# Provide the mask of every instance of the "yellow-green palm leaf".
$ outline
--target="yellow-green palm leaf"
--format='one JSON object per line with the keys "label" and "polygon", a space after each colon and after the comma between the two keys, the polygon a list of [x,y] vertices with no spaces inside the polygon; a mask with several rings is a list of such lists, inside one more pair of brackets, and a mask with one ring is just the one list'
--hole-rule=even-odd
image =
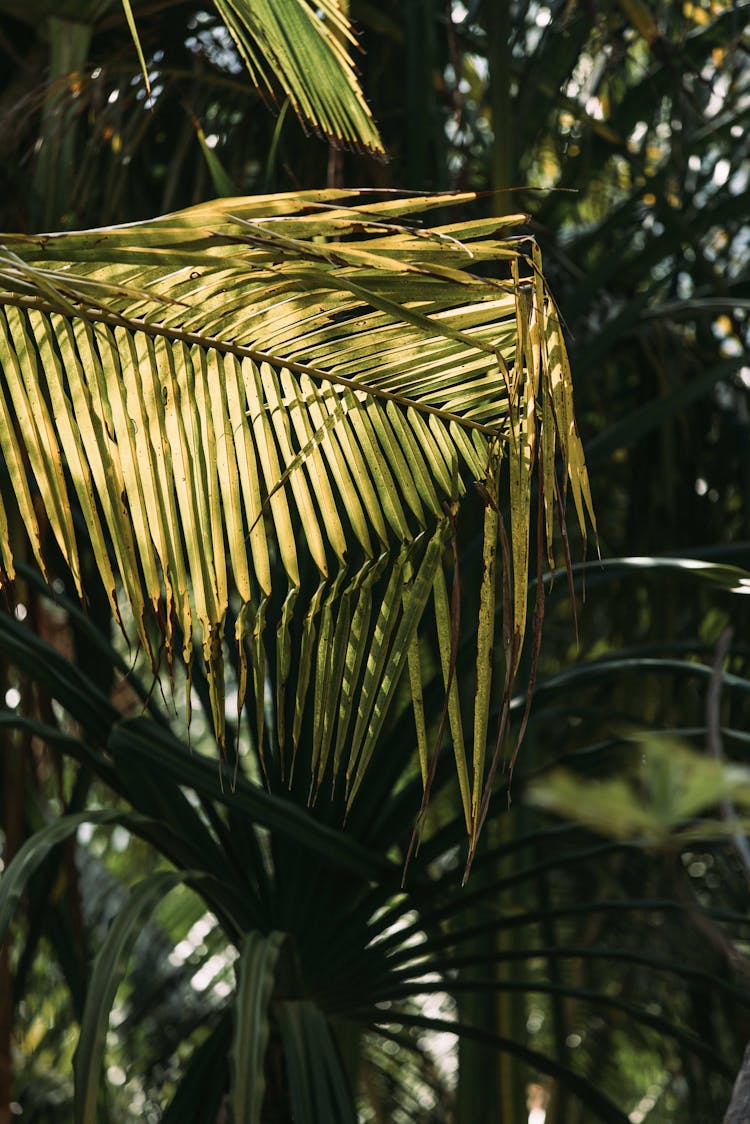
{"label": "yellow-green palm leaf", "polygon": [[[216,202],[135,226],[47,236],[5,236],[0,254],[0,444],[19,509],[41,566],[44,561],[31,477],[57,542],[80,589],[81,579],[71,507],[81,508],[114,613],[123,595],[130,603],[142,645],[149,648],[149,614],[160,622],[167,659],[190,660],[197,635],[209,676],[215,731],[224,740],[223,645],[237,642],[241,661],[240,699],[253,683],[255,736],[264,744],[266,668],[276,667],[274,750],[289,760],[296,754],[305,713],[313,714],[312,785],[345,772],[350,801],[356,795],[397,688],[408,668],[425,782],[430,748],[421,698],[420,630],[429,626],[436,637],[448,693],[447,711],[468,830],[475,839],[481,821],[499,574],[504,571],[506,695],[512,683],[525,633],[531,478],[537,472],[548,515],[553,503],[553,460],[559,449],[582,529],[591,504],[563,338],[535,248],[526,240],[503,238],[524,216],[454,223],[428,230],[412,219],[459,197],[364,200],[342,190]],[[473,732],[465,734],[453,665],[455,635],[450,606],[451,540],[460,497],[475,480],[486,502]],[[13,545],[0,507],[0,546],[5,573],[13,575]],[[509,506],[511,539],[505,567],[494,562],[504,535],[499,509]],[[229,599],[237,610],[235,636],[223,636]],[[502,279],[490,280],[471,271],[489,261]]]}

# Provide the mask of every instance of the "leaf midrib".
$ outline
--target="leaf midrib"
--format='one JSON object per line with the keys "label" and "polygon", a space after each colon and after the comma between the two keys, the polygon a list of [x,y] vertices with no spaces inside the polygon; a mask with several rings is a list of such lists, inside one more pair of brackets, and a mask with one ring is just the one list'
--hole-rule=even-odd
{"label": "leaf midrib", "polygon": [[[181,342],[204,349],[211,349],[240,358],[248,358],[257,363],[267,362],[276,369],[285,368],[296,374],[304,374],[316,380],[348,388],[371,397],[393,402],[403,408],[411,408],[422,414],[433,415],[449,423],[454,423],[466,429],[474,429],[490,437],[505,442],[509,437],[502,428],[484,424],[463,416],[378,387],[374,387],[273,353],[251,348],[228,341],[176,328],[167,328],[142,320],[115,313],[77,307],[76,316],[89,322],[122,327],[133,332],[141,332],[152,337]],[[68,316],[50,302],[11,293],[0,293],[0,304],[55,315]]]}

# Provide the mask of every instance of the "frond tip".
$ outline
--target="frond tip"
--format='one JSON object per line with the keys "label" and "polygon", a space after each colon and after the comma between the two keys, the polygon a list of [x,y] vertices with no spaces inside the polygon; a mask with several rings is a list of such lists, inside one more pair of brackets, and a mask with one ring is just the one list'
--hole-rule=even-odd
{"label": "frond tip", "polygon": [[[525,635],[533,477],[540,481],[539,556],[551,554],[558,450],[582,533],[595,526],[587,474],[573,411],[571,376],[563,336],[535,245],[513,234],[526,216],[456,222],[430,229],[414,224],[414,216],[471,198],[466,196],[393,197],[326,191],[220,201],[135,226],[31,237],[4,236],[0,255],[0,446],[17,507],[40,566],[45,569],[40,509],[83,596],[72,508],[79,507],[115,617],[123,596],[130,604],[139,641],[151,654],[149,619],[159,621],[166,660],[191,662],[196,634],[208,675],[214,726],[224,752],[224,647],[230,639],[238,645],[240,707],[248,692],[255,695],[253,735],[268,777],[287,777],[303,744],[312,774],[311,795],[343,773],[350,805],[359,788],[407,665],[425,783],[431,720],[421,701],[430,652],[420,655],[425,629],[436,639],[447,700],[443,720],[451,732],[468,833],[475,845],[505,728],[487,762],[488,720],[496,667],[496,600],[503,606],[504,698],[509,701]],[[485,518],[470,774],[455,665],[457,605],[449,596],[457,504],[473,480],[484,498]],[[0,560],[12,578],[14,548],[0,501]],[[479,277],[473,269],[495,262],[498,278]],[[509,509],[509,545],[502,509]]]}

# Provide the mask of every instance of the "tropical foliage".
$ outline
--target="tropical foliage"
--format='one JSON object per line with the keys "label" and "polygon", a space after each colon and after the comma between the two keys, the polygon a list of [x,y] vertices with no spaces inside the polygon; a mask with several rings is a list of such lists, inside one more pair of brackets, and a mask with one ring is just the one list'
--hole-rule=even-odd
{"label": "tropical foliage", "polygon": [[[349,812],[407,664],[427,806],[430,764],[418,627],[429,605],[444,677],[463,811],[473,853],[487,809],[485,760],[492,684],[498,549],[503,551],[504,706],[488,785],[498,766],[526,624],[532,478],[537,472],[540,501],[538,556],[553,559],[555,508],[564,509],[554,466],[557,442],[582,530],[592,502],[574,415],[570,373],[559,319],[545,287],[538,252],[491,236],[518,218],[409,229],[405,217],[449,202],[442,196],[340,207],[342,191],[213,203],[135,228],[29,238],[5,236],[0,353],[8,394],[0,392],[1,446],[21,519],[42,572],[47,571],[25,463],[30,465],[47,522],[78,591],[84,595],[72,510],[76,496],[114,619],[121,624],[116,572],[154,675],[160,668],[148,632],[147,605],[158,620],[169,672],[179,648],[187,665],[189,701],[194,632],[198,630],[219,752],[225,752],[224,626],[231,598],[239,663],[237,710],[242,715],[250,672],[255,744],[266,780],[294,771],[303,724],[311,719],[311,797],[344,771]],[[449,549],[467,476],[478,484],[485,505],[470,778],[455,670],[458,594],[451,612],[445,561],[459,581],[454,551]],[[509,280],[481,279],[464,266],[507,261]],[[0,548],[6,573],[15,573],[7,517],[0,505]],[[266,666],[277,667],[273,715],[267,730]],[[510,537],[498,517],[503,462]]]}
{"label": "tropical foliage", "polygon": [[[14,613],[0,618],[4,659],[3,824],[8,858],[30,837],[5,898],[13,915],[14,1096],[30,1120],[68,1119],[72,1102],[71,1061],[81,1024],[77,1098],[96,1119],[186,1119],[255,1112],[265,1046],[263,1119],[340,1119],[366,1119],[521,1120],[527,1093],[552,1122],[720,1120],[748,1037],[746,877],[739,764],[747,759],[747,654],[744,636],[747,550],[746,4],[452,4],[351,1],[350,13],[362,41],[361,78],[391,159],[385,166],[304,138],[293,112],[264,113],[242,78],[242,62],[213,11],[182,5],[133,10],[151,85],[151,108],[127,21],[116,8],[93,14],[86,48],[57,81],[68,112],[44,115],[46,43],[35,24],[3,18],[2,134],[3,227],[29,231],[134,221],[221,195],[288,191],[324,182],[497,190],[428,221],[439,226],[528,210],[566,332],[605,565],[583,563],[574,526],[569,526],[580,639],[576,646],[565,577],[550,586],[532,706],[510,796],[498,791],[464,889],[465,825],[447,733],[445,651],[428,601],[420,660],[428,755],[445,725],[422,841],[399,888],[422,784],[408,664],[345,827],[343,785],[308,809],[310,773],[301,767],[264,790],[254,710],[233,788],[239,649],[229,643],[225,663],[227,771],[219,772],[201,651],[192,661],[190,748],[179,660],[174,696],[152,678],[163,634],[147,612],[138,656],[114,633],[76,511],[72,523],[87,606],[81,614],[33,483],[30,491],[52,590],[24,558],[8,476],[4,493],[16,571]],[[464,484],[455,525],[462,602],[457,645],[452,611],[448,668],[466,700],[461,727],[472,731],[483,529],[492,507],[470,480],[482,477],[461,457],[432,509],[413,482],[432,528]],[[27,237],[3,263],[19,305],[22,274],[30,307],[17,314],[24,324],[63,323],[73,310],[108,336],[125,335],[66,274],[82,272],[73,255],[44,263]],[[267,606],[264,729],[268,772],[279,687],[277,628],[288,586],[284,568]],[[293,522],[302,523],[291,481],[307,479],[338,419],[310,449],[292,433],[293,469],[273,499],[287,493]],[[319,572],[305,545],[288,683],[297,684],[305,599],[319,586]],[[520,659],[504,751],[510,756],[523,721],[535,643]],[[323,242],[305,245],[305,270],[366,280],[366,264],[325,260]],[[417,236],[413,217],[396,230],[347,233],[342,243]],[[457,260],[449,268],[513,283],[512,270]],[[43,138],[60,134],[74,158],[45,161]],[[132,313],[139,298],[122,280],[106,297]],[[301,724],[298,761],[313,759],[314,724]],[[533,638],[537,553],[532,535],[529,638]],[[259,520],[277,565],[271,500]],[[186,309],[159,303],[140,304],[176,324]],[[233,258],[261,251],[234,227]],[[101,1053],[108,1006],[137,933]],[[318,327],[320,349],[343,332],[336,319]],[[490,696],[491,759],[503,692]],[[117,589],[123,625],[135,635],[126,589]],[[224,634],[232,637],[241,602],[230,596]],[[10,1010],[0,1010],[3,1058],[9,1056]],[[321,517],[330,585],[338,572]],[[442,560],[452,586],[452,526]],[[178,617],[170,625],[173,651],[184,648]],[[449,313],[478,302],[465,288]],[[735,638],[714,651],[730,618]],[[149,291],[134,262],[132,288]],[[269,1021],[248,1018],[256,999]],[[498,505],[507,517],[507,478]]]}

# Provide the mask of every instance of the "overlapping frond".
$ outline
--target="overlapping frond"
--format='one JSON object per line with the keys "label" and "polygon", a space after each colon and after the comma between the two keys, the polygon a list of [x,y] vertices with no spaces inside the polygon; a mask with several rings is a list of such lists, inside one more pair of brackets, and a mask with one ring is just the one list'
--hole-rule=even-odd
{"label": "overlapping frond", "polygon": [[[550,541],[559,449],[581,527],[593,516],[563,337],[535,246],[510,234],[525,216],[458,222],[426,230],[411,218],[462,197],[382,198],[370,203],[343,190],[221,201],[139,225],[69,234],[4,238],[0,259],[0,445],[19,510],[44,569],[39,505],[80,590],[84,594],[72,508],[81,508],[114,615],[122,590],[132,609],[140,643],[153,657],[149,617],[158,620],[167,662],[181,655],[189,669],[196,633],[209,675],[214,725],[224,742],[223,644],[240,646],[240,707],[251,694],[256,745],[277,755],[280,772],[292,769],[304,726],[312,717],[311,792],[344,772],[350,802],[356,795],[400,682],[408,668],[425,784],[429,784],[429,744],[421,697],[420,634],[429,628],[443,667],[450,727],[468,831],[475,838],[484,813],[485,761],[496,633],[496,587],[502,582],[505,693],[508,698],[525,634],[532,476],[539,480],[541,522]],[[485,536],[472,734],[463,731],[460,689],[452,677],[456,622],[449,595],[455,513],[461,496],[474,480],[485,500]],[[13,576],[13,544],[0,506],[2,565]],[[474,273],[479,263],[495,263],[496,280]],[[509,508],[510,545],[500,512]]]}

